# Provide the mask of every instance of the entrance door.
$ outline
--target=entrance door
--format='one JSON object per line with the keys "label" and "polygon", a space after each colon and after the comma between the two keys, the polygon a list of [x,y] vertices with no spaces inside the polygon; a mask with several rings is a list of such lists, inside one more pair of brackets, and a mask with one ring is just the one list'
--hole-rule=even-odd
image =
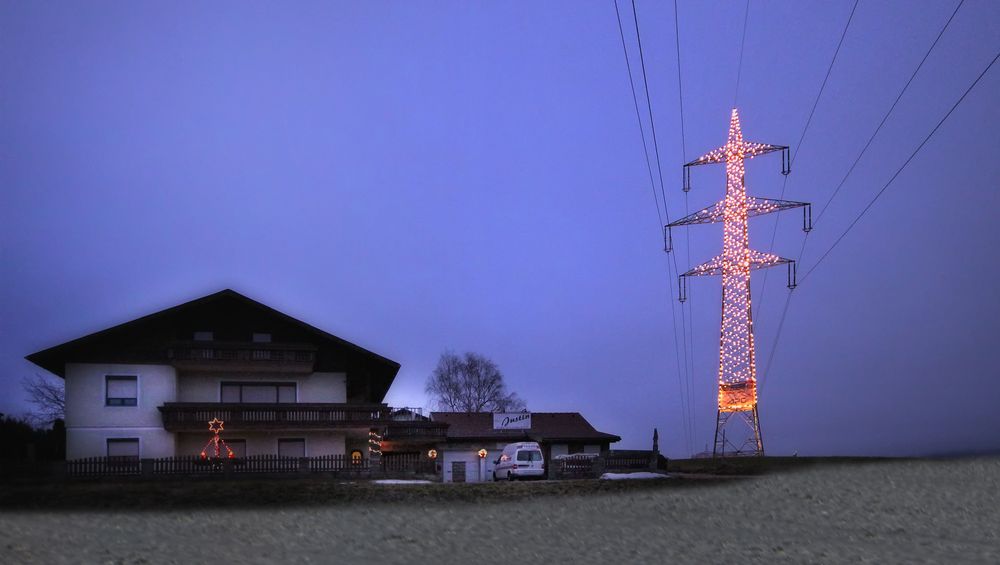
{"label": "entrance door", "polygon": [[452,482],[466,482],[466,461],[452,461]]}

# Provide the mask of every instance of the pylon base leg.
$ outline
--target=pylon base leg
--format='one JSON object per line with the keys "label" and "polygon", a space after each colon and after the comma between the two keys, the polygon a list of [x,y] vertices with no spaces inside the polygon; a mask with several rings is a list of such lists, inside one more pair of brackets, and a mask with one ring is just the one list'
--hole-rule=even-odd
{"label": "pylon base leg", "polygon": [[725,457],[764,456],[764,449],[757,407],[755,403],[751,409],[744,411],[718,411],[713,455],[714,458]]}

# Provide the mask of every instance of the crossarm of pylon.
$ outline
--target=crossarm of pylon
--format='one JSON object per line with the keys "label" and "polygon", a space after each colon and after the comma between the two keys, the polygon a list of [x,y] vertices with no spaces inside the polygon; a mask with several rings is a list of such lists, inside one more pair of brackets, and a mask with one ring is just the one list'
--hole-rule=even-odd
{"label": "crossarm of pylon", "polygon": [[793,260],[785,258],[772,254],[749,249],[750,270],[756,270],[793,262]]}
{"label": "crossarm of pylon", "polygon": [[[779,256],[750,249],[748,258],[749,262],[748,266],[750,270],[756,270],[793,262],[793,260],[785,258]],[[717,276],[723,274],[724,260],[720,254],[707,261],[694,267],[681,275],[682,277],[705,276]],[[737,264],[734,268],[740,268]]]}
{"label": "crossarm of pylon", "polygon": [[[748,207],[747,211],[750,218],[776,212],[807,206],[810,204],[802,202],[752,197],[748,197],[747,201]],[[719,202],[682,218],[667,225],[668,228],[690,225],[717,223],[724,221],[724,213],[725,207],[724,202]]]}
{"label": "crossarm of pylon", "polygon": [[[787,146],[776,145],[746,141],[742,141],[732,156],[743,159],[747,159],[773,152],[785,150]],[[686,167],[726,162],[729,155],[729,146],[726,145],[713,150],[686,164]]]}
{"label": "crossarm of pylon", "polygon": [[810,203],[803,202],[753,197],[748,197],[748,217],[754,217],[776,212],[808,206]]}
{"label": "crossarm of pylon", "polygon": [[718,255],[703,263],[694,267],[681,275],[682,277],[701,276],[716,276],[722,274],[722,267],[723,263],[722,256]]}
{"label": "crossarm of pylon", "polygon": [[716,223],[723,221],[724,215],[724,203],[720,202],[713,205],[688,215],[668,225],[667,227],[674,227],[688,225]]}

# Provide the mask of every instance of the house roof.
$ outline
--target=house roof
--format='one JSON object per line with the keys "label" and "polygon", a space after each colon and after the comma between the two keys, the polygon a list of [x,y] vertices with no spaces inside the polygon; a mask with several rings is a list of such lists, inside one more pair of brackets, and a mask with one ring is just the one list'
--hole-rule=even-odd
{"label": "house roof", "polygon": [[65,364],[69,362],[166,362],[166,350],[172,342],[191,338],[194,331],[213,330],[222,335],[267,330],[273,331],[277,342],[307,342],[317,348],[316,371],[346,371],[349,380],[366,377],[371,396],[381,401],[400,368],[398,363],[290,316],[230,289],[226,289],[215,293],[105,329],[29,355],[25,359],[61,377],[65,377]]}
{"label": "house roof", "polygon": [[527,439],[537,441],[582,441],[615,442],[622,440],[619,436],[598,431],[578,412],[563,412],[557,413],[535,412],[531,413],[531,428],[519,430],[493,430],[493,413],[453,412],[431,412],[431,420],[449,423],[447,435],[449,440],[511,440]]}

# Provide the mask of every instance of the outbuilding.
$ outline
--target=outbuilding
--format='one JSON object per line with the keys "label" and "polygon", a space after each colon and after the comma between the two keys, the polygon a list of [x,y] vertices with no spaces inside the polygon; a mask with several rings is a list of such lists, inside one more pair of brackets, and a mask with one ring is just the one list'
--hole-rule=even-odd
{"label": "outbuilding", "polygon": [[607,454],[611,444],[621,440],[620,436],[598,431],[578,412],[544,413],[508,413],[432,412],[431,417],[432,421],[448,424],[446,440],[438,445],[443,482],[480,482],[493,480],[494,463],[506,445],[513,442],[534,441],[540,444],[545,459],[546,469],[551,469],[550,462],[554,456],[578,453],[590,453]]}

